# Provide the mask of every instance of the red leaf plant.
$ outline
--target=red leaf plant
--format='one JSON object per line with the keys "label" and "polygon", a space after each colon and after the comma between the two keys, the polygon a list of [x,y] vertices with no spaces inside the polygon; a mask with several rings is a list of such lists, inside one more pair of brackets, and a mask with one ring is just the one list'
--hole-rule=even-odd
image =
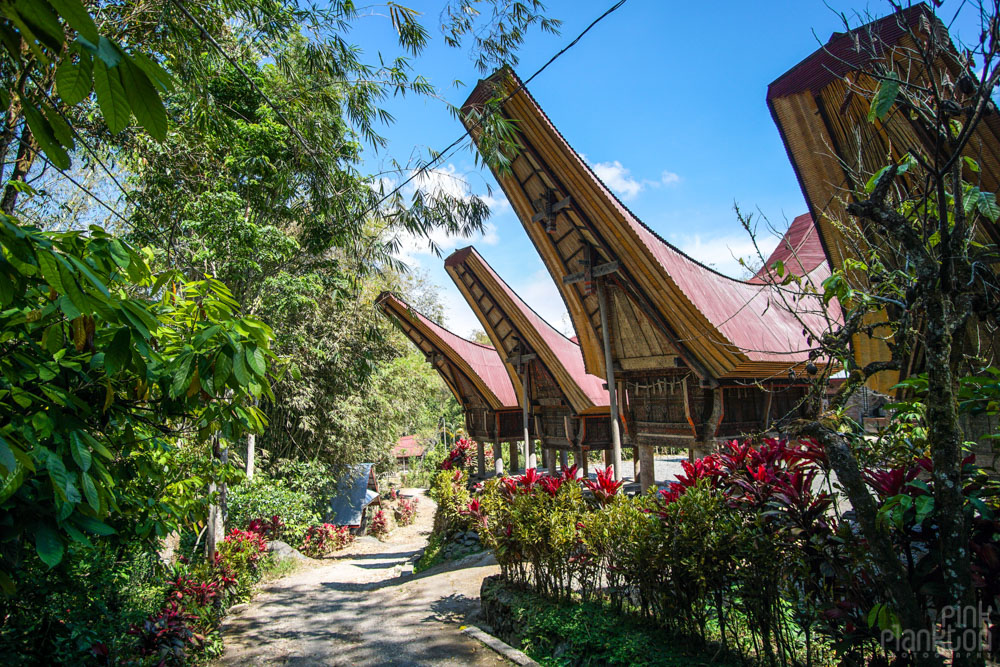
{"label": "red leaf plant", "polygon": [[588,479],[584,481],[584,485],[593,493],[595,498],[601,506],[605,506],[611,502],[623,485],[624,481],[615,481],[613,469],[610,466],[603,470],[598,470],[596,474],[596,481]]}

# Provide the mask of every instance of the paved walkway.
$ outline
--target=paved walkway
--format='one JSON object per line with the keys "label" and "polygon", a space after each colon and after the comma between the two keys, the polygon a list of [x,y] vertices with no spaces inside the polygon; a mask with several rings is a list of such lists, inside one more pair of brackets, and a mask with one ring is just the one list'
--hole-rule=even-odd
{"label": "paved walkway", "polygon": [[451,564],[443,564],[416,576],[404,574],[426,544],[433,520],[434,503],[420,491],[407,490],[407,495],[420,493],[417,521],[411,526],[395,530],[386,543],[363,540],[334,560],[319,561],[270,585],[246,610],[227,619],[222,629],[226,650],[217,665],[507,665],[495,652],[459,632],[459,624],[472,623],[479,608],[478,594],[482,578],[499,572],[490,554],[475,555]]}

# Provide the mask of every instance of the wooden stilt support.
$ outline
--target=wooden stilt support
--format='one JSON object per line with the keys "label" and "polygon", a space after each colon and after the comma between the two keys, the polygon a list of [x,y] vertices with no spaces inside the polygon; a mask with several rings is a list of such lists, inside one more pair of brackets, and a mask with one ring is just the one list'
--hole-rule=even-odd
{"label": "wooden stilt support", "polygon": [[641,482],[640,476],[642,469],[639,453],[638,447],[633,445],[632,448],[633,473],[634,481]]}
{"label": "wooden stilt support", "polygon": [[553,476],[557,475],[556,460],[556,450],[547,447],[544,451],[548,469],[549,473]]}
{"label": "wooden stilt support", "polygon": [[561,471],[569,468],[568,459],[569,461],[568,452],[565,450],[560,450],[560,467]]}
{"label": "wooden stilt support", "polygon": [[522,385],[522,407],[524,443],[524,456],[527,469],[536,467],[533,455],[534,449],[529,433],[529,411],[530,407],[528,371],[529,367],[527,363],[521,363]]}
{"label": "wooden stilt support", "polygon": [[643,493],[648,489],[656,484],[655,475],[655,468],[654,447],[650,445],[640,445],[638,448],[640,468],[641,469],[640,488]]}
{"label": "wooden stilt support", "polygon": [[617,386],[615,381],[610,339],[609,324],[609,317],[605,282],[604,277],[597,279],[597,293],[599,305],[605,361],[606,381],[609,393],[610,424],[612,444],[612,452],[611,459],[614,469],[614,476],[616,481],[621,481],[621,437],[619,428],[618,417]]}
{"label": "wooden stilt support", "polygon": [[480,478],[485,477],[485,443],[481,441],[477,441],[477,471]]}
{"label": "wooden stilt support", "polygon": [[516,441],[511,441],[509,445],[510,453],[510,474],[512,475],[517,474],[519,467],[519,449],[520,443]]}
{"label": "wooden stilt support", "polygon": [[502,453],[502,444],[499,438],[495,438],[493,449],[494,459],[494,466],[496,475],[499,476],[503,475],[504,467]]}

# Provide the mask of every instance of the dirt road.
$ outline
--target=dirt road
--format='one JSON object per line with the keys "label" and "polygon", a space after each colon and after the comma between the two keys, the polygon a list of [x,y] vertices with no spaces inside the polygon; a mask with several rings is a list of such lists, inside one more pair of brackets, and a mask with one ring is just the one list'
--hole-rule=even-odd
{"label": "dirt road", "polygon": [[478,596],[481,579],[499,571],[488,554],[481,554],[416,575],[399,575],[417,558],[427,541],[433,519],[434,503],[420,492],[421,496],[416,523],[396,530],[385,543],[360,542],[334,560],[320,561],[269,585],[243,612],[229,617],[222,628],[226,650],[218,665],[507,665],[496,653],[459,632],[459,625],[470,622],[478,610]]}

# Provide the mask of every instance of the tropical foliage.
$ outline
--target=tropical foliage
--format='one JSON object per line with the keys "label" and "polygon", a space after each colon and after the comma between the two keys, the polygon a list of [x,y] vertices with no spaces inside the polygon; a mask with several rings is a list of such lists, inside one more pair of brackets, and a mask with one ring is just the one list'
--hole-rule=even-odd
{"label": "tropical foliage", "polygon": [[[482,541],[493,549],[507,584],[527,588],[556,600],[594,602],[650,620],[676,636],[719,641],[734,652],[770,664],[834,660],[863,665],[885,653],[906,661],[911,647],[890,641],[900,626],[884,593],[870,584],[879,573],[877,560],[856,537],[856,519],[845,513],[844,492],[833,482],[825,452],[813,441],[766,440],[759,443],[731,443],[717,453],[684,465],[685,473],[666,491],[631,498],[624,495],[607,471],[581,483],[570,469],[557,478],[531,470],[520,476],[490,479],[470,500],[460,477],[442,471],[436,487],[443,514],[479,532]],[[903,562],[909,563],[910,586],[924,593],[927,613],[945,606],[949,593],[940,586],[944,562],[932,516],[934,497],[933,462],[926,458],[907,468],[871,467],[864,472],[867,486],[879,501],[879,516]],[[964,508],[975,528],[968,543],[976,575],[976,601],[982,609],[998,609],[1000,518],[997,507],[998,488],[969,458],[963,471]]]}

